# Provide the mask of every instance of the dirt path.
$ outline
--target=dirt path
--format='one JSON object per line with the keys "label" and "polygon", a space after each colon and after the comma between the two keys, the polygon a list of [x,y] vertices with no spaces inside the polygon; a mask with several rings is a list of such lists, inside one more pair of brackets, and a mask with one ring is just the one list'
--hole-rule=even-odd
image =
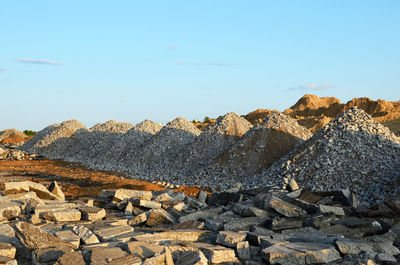
{"label": "dirt path", "polygon": [[[0,161],[0,182],[17,181],[29,180],[47,185],[53,180],[58,182],[66,196],[71,199],[84,196],[97,196],[101,190],[106,189],[125,188],[143,190],[163,190],[167,188],[149,182],[127,178],[122,174],[110,172],[104,172],[94,171],[86,168],[77,163],[70,163],[58,161],[44,160],[39,160],[31,161],[28,160],[24,161]],[[200,188],[183,186],[174,190],[177,192],[183,192],[188,195],[192,196],[196,196]]]}

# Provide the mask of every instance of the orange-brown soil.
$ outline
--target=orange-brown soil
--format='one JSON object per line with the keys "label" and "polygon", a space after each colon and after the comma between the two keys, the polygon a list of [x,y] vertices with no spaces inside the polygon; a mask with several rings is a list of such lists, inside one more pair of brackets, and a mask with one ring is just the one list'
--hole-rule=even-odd
{"label": "orange-brown soil", "polygon": [[[32,161],[27,160],[23,161],[0,161],[0,182],[17,181],[28,180],[41,183],[45,185],[49,184],[53,179],[58,182],[66,196],[70,199],[87,196],[96,196],[104,189],[113,189],[122,188],[144,190],[165,190],[165,187],[144,181],[127,178],[121,174],[109,172],[104,172],[94,171],[86,168],[77,163],[70,163],[58,161],[44,160],[34,160]],[[183,192],[187,195],[196,196],[201,188],[190,186],[182,186],[174,190],[177,192]]]}

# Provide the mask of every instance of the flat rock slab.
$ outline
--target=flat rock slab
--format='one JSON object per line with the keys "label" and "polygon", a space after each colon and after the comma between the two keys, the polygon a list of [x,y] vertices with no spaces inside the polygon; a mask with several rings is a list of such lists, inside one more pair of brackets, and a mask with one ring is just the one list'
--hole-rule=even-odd
{"label": "flat rock slab", "polygon": [[192,242],[197,241],[207,240],[209,236],[213,234],[211,231],[203,230],[177,230],[175,231],[170,231],[162,232],[151,234],[146,234],[134,236],[133,239],[139,241],[153,241],[162,240],[183,241],[188,241]]}
{"label": "flat rock slab", "polygon": [[75,248],[79,248],[80,242],[80,237],[72,231],[70,230],[63,230],[55,232],[55,235],[62,240],[66,242],[67,242],[71,243],[74,247]]}
{"label": "flat rock slab", "polygon": [[36,264],[48,263],[52,263],[56,262],[59,258],[65,255],[65,254],[73,252],[73,248],[71,247],[51,247],[47,248],[43,248],[35,250],[35,254],[33,257],[33,263]]}
{"label": "flat rock slab", "polygon": [[266,207],[274,209],[276,211],[286,217],[294,217],[303,216],[304,214],[303,210],[300,208],[296,206],[286,202],[272,195],[266,203]]}
{"label": "flat rock slab", "polygon": [[0,220],[10,220],[21,214],[21,207],[22,205],[18,203],[9,201],[11,202],[1,202],[0,205]]}
{"label": "flat rock slab", "polygon": [[16,248],[12,245],[8,243],[0,242],[0,255],[2,256],[11,257],[9,258],[14,258],[16,253]]}
{"label": "flat rock slab", "polygon": [[4,190],[6,194],[10,194],[23,193],[31,191],[35,192],[39,198],[43,199],[56,200],[61,200],[63,199],[59,197],[54,194],[51,193],[46,187],[41,184],[29,181],[25,181],[21,182],[5,182],[4,185]]}
{"label": "flat rock slab", "polygon": [[286,244],[280,244],[271,246],[266,248],[262,250],[262,256],[265,261],[271,264],[289,265],[296,264],[324,264],[335,261],[341,259],[339,252],[331,245],[323,244],[301,243],[288,243]]}
{"label": "flat rock slab", "polygon": [[275,219],[270,219],[266,221],[266,227],[269,229],[276,231],[284,230],[285,229],[289,229],[298,228],[302,227],[303,222],[302,219],[296,218],[273,218]]}
{"label": "flat rock slab", "polygon": [[35,207],[34,213],[39,216],[40,216],[42,212],[43,212],[60,209],[75,208],[77,208],[77,206],[75,203],[65,202],[60,202],[48,204],[47,201],[45,205],[39,205]]}
{"label": "flat rock slab", "polygon": [[8,224],[0,224],[0,242],[2,242],[9,243],[14,245],[17,244],[18,240],[16,237],[14,229]]}
{"label": "flat rock slab", "polygon": [[21,242],[26,248],[31,249],[38,249],[52,247],[72,247],[72,244],[64,241],[53,235],[25,222],[18,222],[15,226],[17,235]]}
{"label": "flat rock slab", "polygon": [[125,199],[129,199],[134,198],[146,200],[151,200],[153,196],[151,191],[145,191],[126,189],[117,189],[114,194],[114,199],[118,201],[121,201]]}
{"label": "flat rock slab", "polygon": [[153,209],[160,209],[162,208],[162,204],[154,201],[139,199],[133,198],[135,199],[130,199],[130,203],[131,201],[132,205],[142,207]]}
{"label": "flat rock slab", "polygon": [[149,211],[148,216],[146,222],[147,225],[153,227],[158,226],[162,226],[169,225],[167,226],[173,225],[176,223],[176,219],[169,213],[163,209],[153,209]]}
{"label": "flat rock slab", "polygon": [[326,205],[322,205],[322,203],[319,207],[320,212],[324,214],[325,213],[332,213],[338,216],[345,216],[345,213],[342,207],[332,206]]}
{"label": "flat rock slab", "polygon": [[47,211],[42,213],[43,218],[46,220],[56,222],[69,222],[80,221],[81,219],[81,213],[78,209],[68,208],[66,209],[62,209]]}
{"label": "flat rock slab", "polygon": [[239,218],[231,221],[224,224],[224,230],[235,231],[248,231],[254,226],[263,225],[268,218],[250,217],[246,217],[248,218]]}
{"label": "flat rock slab", "polygon": [[229,231],[221,231],[220,233],[219,231],[216,241],[216,243],[224,246],[235,248],[237,244],[238,243],[245,240],[245,239],[247,235],[244,233],[240,233]]}
{"label": "flat rock slab", "polygon": [[91,250],[90,264],[102,265],[109,264],[113,264],[112,262],[125,257],[129,254],[118,247],[98,247]]}
{"label": "flat rock slab", "polygon": [[204,254],[200,251],[198,250],[194,250],[196,251],[186,251],[181,254],[177,260],[175,264],[176,265],[207,265],[208,263],[208,261]]}
{"label": "flat rock slab", "polygon": [[83,220],[94,221],[102,219],[105,217],[106,217],[106,213],[105,209],[92,206],[79,206],[79,210],[81,211]]}
{"label": "flat rock slab", "polygon": [[85,265],[85,262],[82,255],[81,251],[75,251],[73,252],[67,253],[65,254],[56,261],[55,265]]}
{"label": "flat rock slab", "polygon": [[399,249],[394,246],[390,244],[385,243],[373,242],[358,240],[350,240],[346,239],[344,240],[340,240],[336,241],[336,245],[341,253],[344,254],[357,254],[363,251],[370,252],[382,253],[390,255],[396,255],[400,254],[400,253]]}
{"label": "flat rock slab", "polygon": [[126,243],[126,248],[128,252],[142,259],[146,259],[152,257],[157,253],[159,253],[163,251],[164,247],[162,246],[151,244],[144,242],[135,241],[131,241]]}
{"label": "flat rock slab", "polygon": [[127,225],[125,226],[121,226],[109,227],[101,228],[94,230],[94,232],[102,241],[107,240],[117,236],[132,232],[134,231],[133,227]]}
{"label": "flat rock slab", "polygon": [[193,247],[192,248],[201,250],[202,252],[206,257],[209,263],[215,264],[213,263],[236,262],[240,262],[236,256],[235,253],[234,249],[228,248],[222,246],[209,244],[205,243],[192,243],[186,246],[191,247]]}
{"label": "flat rock slab", "polygon": [[183,223],[183,222],[191,220],[195,220],[211,218],[218,215],[223,211],[222,207],[217,207],[219,208],[214,208],[209,210],[205,210],[197,211],[181,217],[178,220],[179,223]]}
{"label": "flat rock slab", "polygon": [[97,236],[89,229],[84,226],[80,225],[78,225],[73,227],[73,231],[78,235],[85,245],[86,244],[93,244],[98,243],[100,242]]}

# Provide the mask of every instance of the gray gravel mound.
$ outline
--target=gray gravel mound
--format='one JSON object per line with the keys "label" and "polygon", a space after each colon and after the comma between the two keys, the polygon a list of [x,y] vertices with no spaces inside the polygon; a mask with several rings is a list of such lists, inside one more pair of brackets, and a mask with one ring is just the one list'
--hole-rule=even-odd
{"label": "gray gravel mound", "polygon": [[181,175],[196,174],[195,172],[200,169],[211,164],[215,159],[239,140],[241,136],[247,132],[252,126],[247,120],[234,113],[227,113],[227,114],[218,118],[215,124],[209,127],[204,131],[190,144],[186,146],[184,151],[178,154],[178,155],[174,160],[174,168],[179,171]]}
{"label": "gray gravel mound", "polygon": [[285,187],[290,180],[294,179],[300,187],[316,191],[338,190],[348,188],[356,193],[362,201],[372,201],[379,202],[398,194],[398,178],[400,174],[400,139],[381,124],[373,120],[371,116],[360,109],[350,109],[333,120],[311,138],[296,148],[264,172],[249,179],[245,184],[249,186],[262,186],[270,184],[276,184]]}

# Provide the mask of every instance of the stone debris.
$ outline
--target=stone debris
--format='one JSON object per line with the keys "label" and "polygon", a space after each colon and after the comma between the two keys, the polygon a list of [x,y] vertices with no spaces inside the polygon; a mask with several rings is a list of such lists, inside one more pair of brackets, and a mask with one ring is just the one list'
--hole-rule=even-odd
{"label": "stone debris", "polygon": [[399,194],[397,182],[400,170],[400,138],[394,135],[390,130],[374,120],[370,115],[360,109],[351,108],[334,119],[307,141],[299,145],[288,154],[275,163],[263,173],[247,179],[245,185],[254,186],[278,185],[285,189],[291,179],[295,179],[300,187],[314,191],[339,191],[346,188],[355,193],[360,201],[377,202],[382,202]]}
{"label": "stone debris", "polygon": [[[386,209],[386,204],[362,204],[356,207],[341,195],[349,193],[340,191],[328,192],[314,192],[303,189],[297,192],[295,196],[287,191],[271,187],[261,189],[230,189],[230,193],[240,195],[241,199],[224,201],[223,206],[213,203],[208,199],[219,195],[200,196],[193,198],[176,194],[169,190],[153,192],[147,198],[145,206],[137,206],[141,211],[130,210],[130,215],[125,215],[126,209],[132,200],[142,201],[142,199],[127,197],[115,197],[115,191],[110,192],[102,191],[97,198],[102,200],[107,207],[85,205],[82,200],[61,202],[53,200],[42,200],[42,204],[27,206],[31,202],[26,198],[37,198],[36,192],[21,188],[22,193],[0,196],[0,205],[12,205],[18,207],[19,211],[3,212],[3,224],[0,224],[0,259],[5,264],[85,264],[227,264],[367,264],[395,264],[400,262],[400,227],[398,223],[399,209],[394,206],[392,211],[377,211],[377,209]],[[171,207],[155,209],[149,206],[153,203],[162,204],[177,200],[187,206],[180,212]],[[203,210],[198,211],[198,204],[192,204],[194,200],[205,204]],[[123,194],[148,194],[132,190],[126,190]],[[30,223],[31,216],[38,217],[38,223]],[[261,216],[247,216],[251,213],[262,213]],[[27,187],[21,183],[12,187]],[[346,197],[356,201],[355,196]],[[394,204],[396,199],[386,202]]]}

